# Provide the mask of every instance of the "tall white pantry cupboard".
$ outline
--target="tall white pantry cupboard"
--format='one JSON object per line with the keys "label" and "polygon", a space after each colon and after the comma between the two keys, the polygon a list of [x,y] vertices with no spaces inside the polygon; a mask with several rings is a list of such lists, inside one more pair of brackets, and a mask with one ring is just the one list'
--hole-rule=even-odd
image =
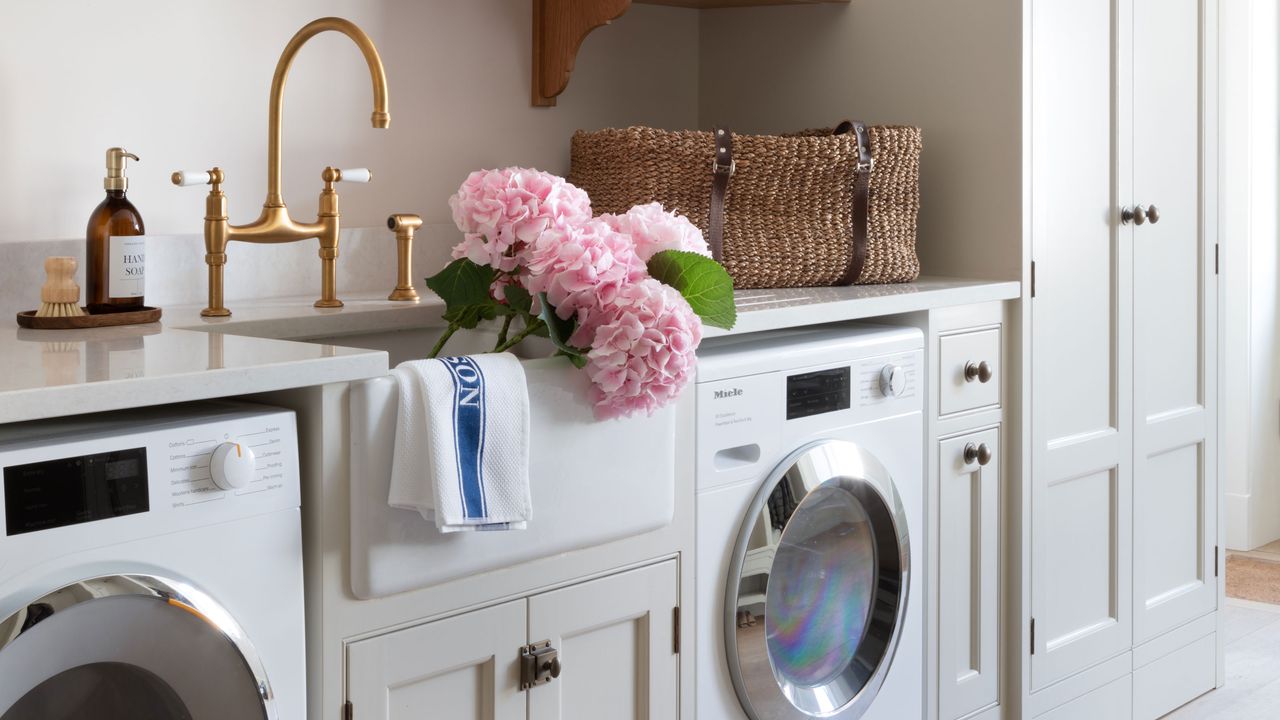
{"label": "tall white pantry cupboard", "polygon": [[1218,677],[1218,368],[1216,0],[1027,0],[1027,199],[1031,293],[1024,303],[1029,476],[1023,507],[1021,577],[1023,717],[1055,719],[1157,718],[1214,687]]}

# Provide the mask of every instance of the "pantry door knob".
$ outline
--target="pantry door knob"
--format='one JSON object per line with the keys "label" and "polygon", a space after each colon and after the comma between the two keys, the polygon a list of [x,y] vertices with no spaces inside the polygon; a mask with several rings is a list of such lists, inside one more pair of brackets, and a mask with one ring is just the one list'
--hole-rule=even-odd
{"label": "pantry door knob", "polygon": [[1160,210],[1153,204],[1147,209],[1147,216],[1151,224],[1157,224],[1160,220]]}
{"label": "pantry door knob", "polygon": [[246,445],[236,442],[226,442],[219,445],[212,454],[210,465],[211,478],[216,486],[224,491],[244,488],[252,481],[255,470],[256,460],[253,450]]}
{"label": "pantry door knob", "polygon": [[986,443],[974,444],[976,443],[969,443],[965,446],[964,453],[964,460],[966,464],[972,464],[976,462],[981,466],[986,466],[991,462],[993,455],[989,447]]}
{"label": "pantry door knob", "polygon": [[964,374],[966,382],[972,382],[976,380],[983,384],[989,383],[993,376],[993,372],[990,365],[987,361],[983,361],[976,363],[971,361],[966,364]]}
{"label": "pantry door knob", "polygon": [[1145,224],[1148,219],[1148,211],[1139,205],[1132,208],[1123,208],[1121,218],[1123,223],[1127,224],[1131,223],[1140,226]]}

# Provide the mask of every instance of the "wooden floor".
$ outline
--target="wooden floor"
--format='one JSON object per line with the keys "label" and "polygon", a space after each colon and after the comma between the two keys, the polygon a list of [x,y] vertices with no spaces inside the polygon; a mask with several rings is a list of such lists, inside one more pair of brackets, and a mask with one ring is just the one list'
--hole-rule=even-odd
{"label": "wooden floor", "polygon": [[[1165,717],[1175,720],[1271,720],[1280,717],[1280,606],[1227,598],[1225,607],[1226,683],[1224,687],[1207,694]],[[1280,560],[1280,544],[1273,544],[1277,553],[1274,559]]]}

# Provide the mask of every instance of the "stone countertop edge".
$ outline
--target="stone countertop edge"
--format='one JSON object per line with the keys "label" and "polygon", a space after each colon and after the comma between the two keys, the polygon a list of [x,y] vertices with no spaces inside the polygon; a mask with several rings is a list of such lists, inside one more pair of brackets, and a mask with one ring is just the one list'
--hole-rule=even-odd
{"label": "stone countertop edge", "polygon": [[226,397],[329,384],[383,376],[389,371],[386,352],[187,331],[154,324],[85,330],[33,331],[11,328],[0,330],[0,362],[9,369],[0,380],[0,424]]}

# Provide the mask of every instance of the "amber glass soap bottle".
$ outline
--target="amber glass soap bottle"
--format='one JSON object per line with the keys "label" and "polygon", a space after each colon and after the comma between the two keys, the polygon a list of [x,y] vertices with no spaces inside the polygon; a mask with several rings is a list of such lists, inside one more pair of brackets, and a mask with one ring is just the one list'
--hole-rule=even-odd
{"label": "amber glass soap bottle", "polygon": [[91,313],[134,310],[144,306],[145,268],[145,230],[142,217],[126,196],[128,181],[124,171],[127,159],[139,160],[137,156],[117,147],[106,150],[105,198],[93,211],[87,226],[86,269],[87,306]]}

